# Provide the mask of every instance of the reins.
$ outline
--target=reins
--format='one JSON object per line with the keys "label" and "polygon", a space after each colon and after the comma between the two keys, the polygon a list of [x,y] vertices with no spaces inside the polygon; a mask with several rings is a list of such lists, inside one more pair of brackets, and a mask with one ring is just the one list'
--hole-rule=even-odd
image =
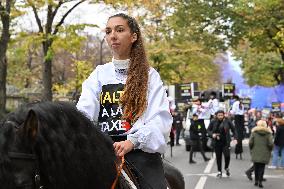
{"label": "reins", "polygon": [[115,162],[117,174],[115,179],[111,187],[111,189],[115,189],[115,188],[117,184],[117,180],[118,182],[119,177],[121,174],[125,161],[124,156],[122,156],[121,161],[121,163],[119,165],[116,163]]}

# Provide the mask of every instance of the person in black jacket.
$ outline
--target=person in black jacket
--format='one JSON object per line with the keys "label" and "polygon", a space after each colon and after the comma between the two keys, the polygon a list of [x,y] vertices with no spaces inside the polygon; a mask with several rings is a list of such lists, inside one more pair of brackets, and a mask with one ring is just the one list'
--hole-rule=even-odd
{"label": "person in black jacket", "polygon": [[210,137],[212,137],[212,138],[214,142],[214,146],[216,157],[218,172],[217,177],[221,178],[222,176],[222,152],[224,155],[226,176],[230,176],[229,166],[230,162],[230,152],[231,146],[230,148],[231,136],[231,131],[235,137],[235,130],[234,126],[230,120],[226,118],[225,117],[224,111],[220,110],[216,112],[216,118],[213,119],[210,123],[207,130]]}
{"label": "person in black jacket", "polygon": [[189,129],[190,134],[191,148],[189,158],[189,163],[196,163],[193,159],[193,154],[194,150],[199,149],[203,157],[204,161],[209,161],[210,159],[211,158],[207,158],[204,151],[202,141],[204,141],[203,139],[206,135],[206,130],[205,126],[203,126],[198,119],[198,115],[197,114],[193,114],[193,117],[191,121],[190,130]]}
{"label": "person in black jacket", "polygon": [[180,138],[180,134],[183,127],[182,128],[182,123],[183,119],[180,113],[178,112],[173,112],[173,126],[176,132],[175,136],[176,142],[176,146],[180,146],[179,140]]}
{"label": "person in black jacket", "polygon": [[[269,166],[269,168],[284,168],[284,120],[280,118],[276,118],[275,120],[277,125],[277,127],[275,135],[274,144],[272,160],[272,166]],[[280,161],[280,162],[278,161],[279,157],[279,155],[281,156]]]}

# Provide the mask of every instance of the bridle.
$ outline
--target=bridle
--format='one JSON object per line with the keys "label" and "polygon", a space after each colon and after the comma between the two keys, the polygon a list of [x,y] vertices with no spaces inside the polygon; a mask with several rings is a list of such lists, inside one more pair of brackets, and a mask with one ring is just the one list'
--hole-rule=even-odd
{"label": "bridle", "polygon": [[[21,152],[9,151],[8,154],[9,159],[10,159],[13,166],[13,167],[17,167],[14,171],[22,170],[22,173],[21,171],[17,172],[15,172],[15,178],[16,188],[25,189],[44,189],[43,185],[41,183],[40,173],[39,168],[39,164],[37,156],[33,153],[25,153]],[[8,120],[4,123],[8,123],[12,124],[17,130],[19,128],[18,124],[17,124],[13,121]]]}
{"label": "bridle", "polygon": [[[20,183],[16,183],[16,187],[18,188],[25,189],[44,189],[43,184],[42,186],[39,172],[39,165],[38,160],[35,154],[24,153],[16,152],[8,152],[8,157],[13,161],[11,162],[16,163],[24,170],[32,169],[32,174],[33,172],[32,178],[28,178],[28,181],[30,182],[24,183],[26,182]],[[19,174],[20,175],[16,175],[16,176],[19,181],[23,181],[25,179],[22,177],[27,175],[23,175]],[[32,168],[27,165],[30,161],[33,165]]]}

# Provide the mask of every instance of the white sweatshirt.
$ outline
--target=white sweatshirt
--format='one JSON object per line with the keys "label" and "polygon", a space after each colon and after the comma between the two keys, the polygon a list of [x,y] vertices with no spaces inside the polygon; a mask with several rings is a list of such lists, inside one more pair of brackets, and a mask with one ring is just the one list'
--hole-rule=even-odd
{"label": "white sweatshirt", "polygon": [[244,115],[244,108],[243,104],[240,108],[240,101],[238,100],[233,103],[231,113],[235,115]]}
{"label": "white sweatshirt", "polygon": [[[122,93],[122,90],[127,78],[115,71],[113,62],[97,66],[95,70],[91,74],[82,84],[82,93],[76,107],[92,120],[98,122],[103,132],[111,133],[115,130],[120,134],[127,134],[127,139],[131,141],[134,145],[134,149],[140,149],[146,152],[153,153],[157,152],[161,153],[165,153],[166,148],[166,144],[172,124],[172,117],[169,110],[169,104],[163,84],[157,71],[150,67],[149,75],[147,96],[148,100],[147,108],[143,114],[132,126],[130,130],[126,131],[122,126],[120,118],[122,111],[118,104],[119,97]],[[106,108],[108,105],[112,105],[111,109]],[[111,90],[113,91],[107,91],[104,89]]]}
{"label": "white sweatshirt", "polygon": [[219,103],[218,99],[214,98],[215,99],[211,99],[208,101],[208,105],[210,109],[210,113],[211,115],[215,115],[215,114],[219,109]]}

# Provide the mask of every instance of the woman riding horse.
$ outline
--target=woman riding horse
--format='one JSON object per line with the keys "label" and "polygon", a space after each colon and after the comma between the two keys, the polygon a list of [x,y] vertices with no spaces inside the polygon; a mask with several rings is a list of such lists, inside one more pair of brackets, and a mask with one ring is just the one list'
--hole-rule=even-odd
{"label": "woman riding horse", "polygon": [[[116,182],[119,174],[117,158],[113,148],[113,142],[110,137],[102,133],[92,122],[76,109],[76,107],[72,104],[60,102],[42,102],[29,104],[14,112],[9,114],[6,118],[0,121],[0,186],[4,189],[38,189],[41,187],[45,189],[103,189],[123,188],[126,189],[131,188],[123,177],[119,177],[118,182]],[[184,181],[180,172],[165,161],[164,166],[168,182],[171,189],[184,189]]]}
{"label": "woman riding horse", "polygon": [[168,138],[172,123],[172,117],[169,110],[169,104],[163,84],[157,71],[150,67],[148,63],[139,26],[135,19],[127,15],[121,13],[110,17],[105,28],[105,38],[114,55],[111,62],[103,65],[99,65],[82,85],[82,93],[76,107],[92,120],[97,121],[101,130],[111,136],[115,142],[113,146],[117,156],[122,158],[124,156],[134,170],[141,188],[146,189],[163,189],[167,188],[161,157],[161,153],[165,153],[166,145],[166,139]]}

